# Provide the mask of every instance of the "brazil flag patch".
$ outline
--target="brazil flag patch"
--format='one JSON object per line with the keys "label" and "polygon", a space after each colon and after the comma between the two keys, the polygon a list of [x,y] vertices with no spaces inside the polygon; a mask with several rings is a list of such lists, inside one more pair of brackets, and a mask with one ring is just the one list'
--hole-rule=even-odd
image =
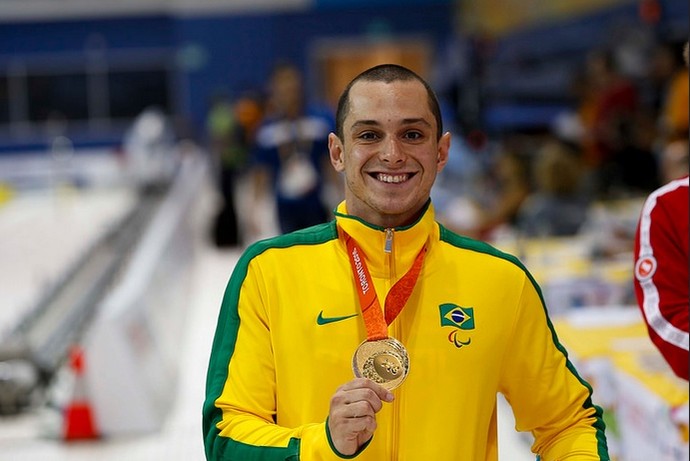
{"label": "brazil flag patch", "polygon": [[475,327],[474,312],[472,307],[463,307],[450,303],[449,303],[439,305],[440,313],[441,326],[449,326],[458,328],[462,330],[473,330]]}

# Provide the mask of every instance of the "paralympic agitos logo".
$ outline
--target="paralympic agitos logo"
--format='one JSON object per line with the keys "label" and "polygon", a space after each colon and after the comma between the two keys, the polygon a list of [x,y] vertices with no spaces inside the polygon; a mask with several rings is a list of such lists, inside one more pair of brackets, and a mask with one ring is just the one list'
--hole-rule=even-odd
{"label": "paralympic agitos logo", "polygon": [[445,326],[454,327],[448,336],[448,340],[458,348],[470,345],[472,339],[463,331],[474,330],[475,328],[474,308],[470,307],[462,307],[451,303],[439,304],[440,322],[442,327]]}

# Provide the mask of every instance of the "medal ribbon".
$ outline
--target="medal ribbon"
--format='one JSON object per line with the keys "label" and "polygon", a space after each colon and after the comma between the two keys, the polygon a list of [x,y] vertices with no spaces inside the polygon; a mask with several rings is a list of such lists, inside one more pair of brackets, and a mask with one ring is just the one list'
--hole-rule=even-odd
{"label": "medal ribbon", "polygon": [[364,254],[359,246],[344,230],[345,238],[353,274],[355,278],[358,295],[367,333],[367,340],[372,341],[388,338],[387,327],[392,323],[402,310],[411,295],[419,275],[426,252],[426,245],[422,248],[408,272],[393,286],[386,297],[385,304],[385,318],[375,291],[372,279],[365,261]]}

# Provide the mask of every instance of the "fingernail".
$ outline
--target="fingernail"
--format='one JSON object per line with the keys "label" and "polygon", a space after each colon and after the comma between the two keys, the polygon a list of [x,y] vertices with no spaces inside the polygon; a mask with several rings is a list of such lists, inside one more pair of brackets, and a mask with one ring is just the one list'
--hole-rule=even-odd
{"label": "fingernail", "polygon": [[386,395],[385,397],[386,401],[390,401],[394,400],[394,397],[393,393],[389,391]]}

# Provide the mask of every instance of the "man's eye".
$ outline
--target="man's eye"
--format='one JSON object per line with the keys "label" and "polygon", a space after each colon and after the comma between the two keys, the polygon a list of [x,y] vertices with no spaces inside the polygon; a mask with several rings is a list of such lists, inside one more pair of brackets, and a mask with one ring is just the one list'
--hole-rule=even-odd
{"label": "man's eye", "polygon": [[357,136],[361,139],[366,140],[374,140],[378,138],[377,134],[373,132],[364,132]]}
{"label": "man's eye", "polygon": [[409,131],[404,134],[405,138],[411,140],[418,140],[422,138],[423,138],[423,134],[417,131]]}

